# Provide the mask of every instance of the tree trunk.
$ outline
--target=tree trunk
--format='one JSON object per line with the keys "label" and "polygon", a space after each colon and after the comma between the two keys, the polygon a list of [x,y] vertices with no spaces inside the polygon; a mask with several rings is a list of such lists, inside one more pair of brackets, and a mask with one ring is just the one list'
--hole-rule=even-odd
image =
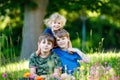
{"label": "tree trunk", "polygon": [[28,59],[30,57],[31,53],[35,52],[37,48],[37,44],[38,38],[42,32],[43,30],[43,21],[46,11],[47,6],[48,4],[48,0],[34,0],[38,5],[38,7],[34,9],[32,9],[32,10],[26,7],[25,6],[24,20],[23,35],[22,46],[21,50],[21,54],[20,59]]}

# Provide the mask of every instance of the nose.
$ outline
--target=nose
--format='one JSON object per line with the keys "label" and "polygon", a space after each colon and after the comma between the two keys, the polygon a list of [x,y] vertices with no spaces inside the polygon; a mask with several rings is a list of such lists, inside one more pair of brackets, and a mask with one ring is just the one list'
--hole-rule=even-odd
{"label": "nose", "polygon": [[63,43],[62,39],[61,41],[60,39],[59,43]]}
{"label": "nose", "polygon": [[48,46],[47,42],[45,45],[46,46]]}

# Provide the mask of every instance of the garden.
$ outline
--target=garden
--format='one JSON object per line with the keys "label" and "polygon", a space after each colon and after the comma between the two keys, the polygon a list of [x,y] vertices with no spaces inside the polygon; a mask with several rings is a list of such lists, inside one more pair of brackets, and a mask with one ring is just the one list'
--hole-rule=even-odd
{"label": "garden", "polygon": [[[46,80],[120,80],[120,25],[120,0],[58,0],[16,0],[1,0],[0,3],[0,80],[33,80],[34,76],[30,74],[29,65],[29,58],[32,52],[33,53],[37,48],[36,44],[37,44],[38,39],[39,35],[43,32],[46,27],[48,27],[43,24],[44,19],[51,15],[52,13],[57,12],[62,15],[67,19],[67,21],[64,27],[70,34],[70,38],[73,47],[77,48],[86,54],[90,59],[90,63],[86,63],[85,64],[83,60],[77,62],[79,62],[81,66],[77,68],[73,74],[65,73],[64,74],[60,73],[60,74],[56,73],[54,74],[51,70],[50,73],[46,76]],[[44,80],[43,76],[38,76],[35,80]]]}
{"label": "garden", "polygon": [[[88,64],[84,63],[84,61],[78,61],[81,63],[81,67],[78,67],[79,70],[80,68],[80,72],[76,70],[73,75],[74,77],[75,78],[71,78],[69,74],[63,76],[56,74],[52,74],[51,72],[50,76],[51,74],[53,78],[49,77],[49,74],[48,77],[49,79],[47,80],[55,80],[53,79],[54,77],[57,78],[59,80],[120,80],[120,53],[116,53],[112,52],[102,53],[97,52],[93,54],[88,54],[88,55],[90,58],[91,62]],[[0,79],[3,80],[19,80],[20,78],[24,78],[29,79],[27,78],[32,78],[32,76],[29,71],[28,62],[28,60],[24,60],[26,61],[20,61],[13,63],[9,62],[8,64],[0,67]],[[38,78],[35,79],[37,80],[43,80],[42,77],[38,77]]]}

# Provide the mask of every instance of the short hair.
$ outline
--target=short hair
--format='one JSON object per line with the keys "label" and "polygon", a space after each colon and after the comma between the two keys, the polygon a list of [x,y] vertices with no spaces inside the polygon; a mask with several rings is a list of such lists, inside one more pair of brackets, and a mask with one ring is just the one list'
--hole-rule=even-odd
{"label": "short hair", "polygon": [[68,37],[69,39],[69,34],[65,29],[62,29],[58,30],[54,32],[56,38],[57,37],[61,37],[59,38],[64,37]]}
{"label": "short hair", "polygon": [[44,20],[45,25],[49,27],[51,27],[52,20],[53,21],[60,21],[62,24],[62,28],[66,23],[66,18],[63,16],[57,13],[53,13],[50,17]]}
{"label": "short hair", "polygon": [[46,39],[47,40],[53,43],[51,44],[54,45],[55,39],[54,37],[53,37],[49,34],[43,34],[39,37],[38,42],[42,42],[41,41]]}

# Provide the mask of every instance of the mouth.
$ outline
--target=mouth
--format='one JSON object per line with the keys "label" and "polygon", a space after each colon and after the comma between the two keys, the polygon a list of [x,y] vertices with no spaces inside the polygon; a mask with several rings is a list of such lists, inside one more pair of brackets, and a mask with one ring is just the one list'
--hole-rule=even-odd
{"label": "mouth", "polygon": [[46,50],[50,48],[44,48]]}
{"label": "mouth", "polygon": [[54,26],[54,28],[59,28],[61,26]]}
{"label": "mouth", "polygon": [[64,43],[60,43],[59,45],[64,45]]}

